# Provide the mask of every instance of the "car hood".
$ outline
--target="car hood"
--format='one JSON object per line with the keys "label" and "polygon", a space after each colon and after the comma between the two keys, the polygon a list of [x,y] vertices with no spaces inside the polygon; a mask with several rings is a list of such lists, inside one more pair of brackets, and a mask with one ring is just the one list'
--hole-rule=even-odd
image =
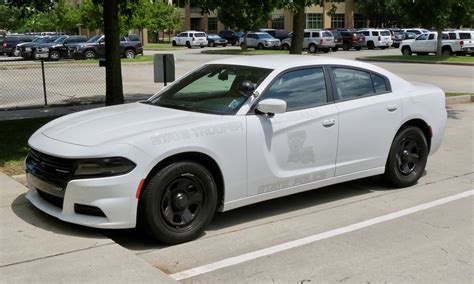
{"label": "car hood", "polygon": [[168,128],[175,129],[182,126],[188,127],[199,123],[215,121],[216,117],[215,115],[192,112],[154,106],[142,103],[127,104],[85,111],[62,117],[46,125],[40,129],[41,133],[49,138],[64,142],[88,147],[101,145],[109,143],[126,143],[130,140],[134,139],[143,134],[149,133],[153,135]]}
{"label": "car hood", "polygon": [[38,47],[45,48],[50,48],[64,45],[59,43],[49,42],[51,43],[42,43],[37,45]]}

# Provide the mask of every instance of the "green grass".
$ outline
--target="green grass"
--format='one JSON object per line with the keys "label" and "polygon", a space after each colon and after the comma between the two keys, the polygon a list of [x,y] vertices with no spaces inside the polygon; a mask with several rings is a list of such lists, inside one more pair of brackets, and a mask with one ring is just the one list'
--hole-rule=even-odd
{"label": "green grass", "polygon": [[15,175],[24,173],[23,163],[24,159],[28,152],[28,147],[27,142],[30,136],[40,127],[56,117],[43,117],[41,118],[25,119],[4,121],[0,121],[0,145],[0,171],[10,175]]}
{"label": "green grass", "polygon": [[474,63],[474,56],[448,56],[426,55],[421,56],[417,55],[408,56],[398,55],[394,56],[390,55],[388,56],[372,56],[359,58],[357,59],[364,60],[373,60],[384,61],[395,62],[400,61],[423,62],[457,62],[470,63]]}
{"label": "green grass", "polygon": [[201,53],[210,54],[216,54],[237,55],[255,55],[274,54],[289,54],[289,51],[285,50],[274,50],[272,49],[264,50],[246,49],[248,50],[236,49],[217,49],[213,50],[205,50],[201,51]]}
{"label": "green grass", "polygon": [[148,43],[150,44],[145,44],[144,47],[146,49],[179,49],[186,48],[183,46],[172,46],[171,43]]}
{"label": "green grass", "polygon": [[446,97],[450,97],[461,96],[470,95],[470,96],[474,95],[474,93],[459,93],[447,92],[445,93]]}

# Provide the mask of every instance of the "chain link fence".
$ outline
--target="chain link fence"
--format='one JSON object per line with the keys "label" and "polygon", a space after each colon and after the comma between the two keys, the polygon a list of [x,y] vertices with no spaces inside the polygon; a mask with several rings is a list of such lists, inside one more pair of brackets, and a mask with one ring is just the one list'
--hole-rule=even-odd
{"label": "chain link fence", "polygon": [[85,104],[95,102],[103,102],[105,98],[105,68],[99,66],[96,61],[66,61],[52,62],[46,61],[4,60],[0,60],[0,110],[37,107],[54,105],[77,104]]}

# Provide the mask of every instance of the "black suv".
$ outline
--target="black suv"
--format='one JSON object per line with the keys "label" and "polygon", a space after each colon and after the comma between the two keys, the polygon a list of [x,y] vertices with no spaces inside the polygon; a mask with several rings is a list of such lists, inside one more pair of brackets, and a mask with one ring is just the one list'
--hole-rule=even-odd
{"label": "black suv", "polygon": [[52,42],[40,44],[36,46],[35,58],[40,59],[59,60],[60,58],[64,58],[68,57],[68,46],[71,44],[79,43],[87,41],[87,37],[83,36],[71,36],[65,35],[61,36]]}
{"label": "black suv", "polygon": [[27,42],[31,42],[35,37],[36,36],[24,35],[16,35],[14,36],[7,36],[0,39],[0,55],[5,54],[9,56],[13,56],[15,50],[17,45],[20,43]]}
{"label": "black suv", "polygon": [[222,30],[224,31],[220,31],[218,35],[223,38],[227,40],[230,44],[234,45],[234,46],[239,44],[240,37],[238,33],[237,33],[232,30]]}
{"label": "black suv", "polygon": [[16,48],[15,53],[14,51],[15,56],[20,56],[24,58],[25,59],[34,59],[34,56],[36,51],[36,47],[41,44],[46,43],[52,42],[58,38],[60,36],[39,36],[32,40],[34,41],[21,43],[16,46]]}
{"label": "black suv", "polygon": [[[68,48],[69,56],[76,59],[86,59],[105,58],[105,35],[97,35],[89,39],[87,42],[75,44],[71,44]],[[121,56],[127,58],[134,58],[138,54],[143,54],[143,48],[140,40],[138,36],[134,35],[130,35],[125,37],[122,37],[120,42]]]}

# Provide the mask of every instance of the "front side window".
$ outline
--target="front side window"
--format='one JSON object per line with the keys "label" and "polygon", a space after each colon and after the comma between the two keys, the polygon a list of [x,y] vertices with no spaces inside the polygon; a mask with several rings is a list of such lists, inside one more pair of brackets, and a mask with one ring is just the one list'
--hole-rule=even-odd
{"label": "front side window", "polygon": [[147,103],[158,106],[198,112],[222,114],[235,114],[246,100],[247,96],[239,91],[239,88],[244,81],[250,81],[256,89],[272,70],[268,69],[254,67],[231,65],[205,65],[172,85],[167,89],[148,100]]}
{"label": "front side window", "polygon": [[326,103],[327,99],[326,87],[324,73],[322,67],[312,68],[291,71],[282,75],[276,80],[272,84],[265,94],[263,98],[266,99],[270,98],[275,99],[280,99],[286,101],[288,111],[296,110],[314,107]]}
{"label": "front side window", "polygon": [[390,90],[384,77],[370,72],[347,68],[336,67],[331,69],[335,82],[338,100],[346,100],[375,94],[384,93]]}
{"label": "front side window", "polygon": [[428,38],[429,40],[433,40],[434,38],[434,34],[430,34]]}
{"label": "front side window", "polygon": [[423,34],[419,36],[415,39],[418,40],[427,40],[428,36],[428,34]]}

